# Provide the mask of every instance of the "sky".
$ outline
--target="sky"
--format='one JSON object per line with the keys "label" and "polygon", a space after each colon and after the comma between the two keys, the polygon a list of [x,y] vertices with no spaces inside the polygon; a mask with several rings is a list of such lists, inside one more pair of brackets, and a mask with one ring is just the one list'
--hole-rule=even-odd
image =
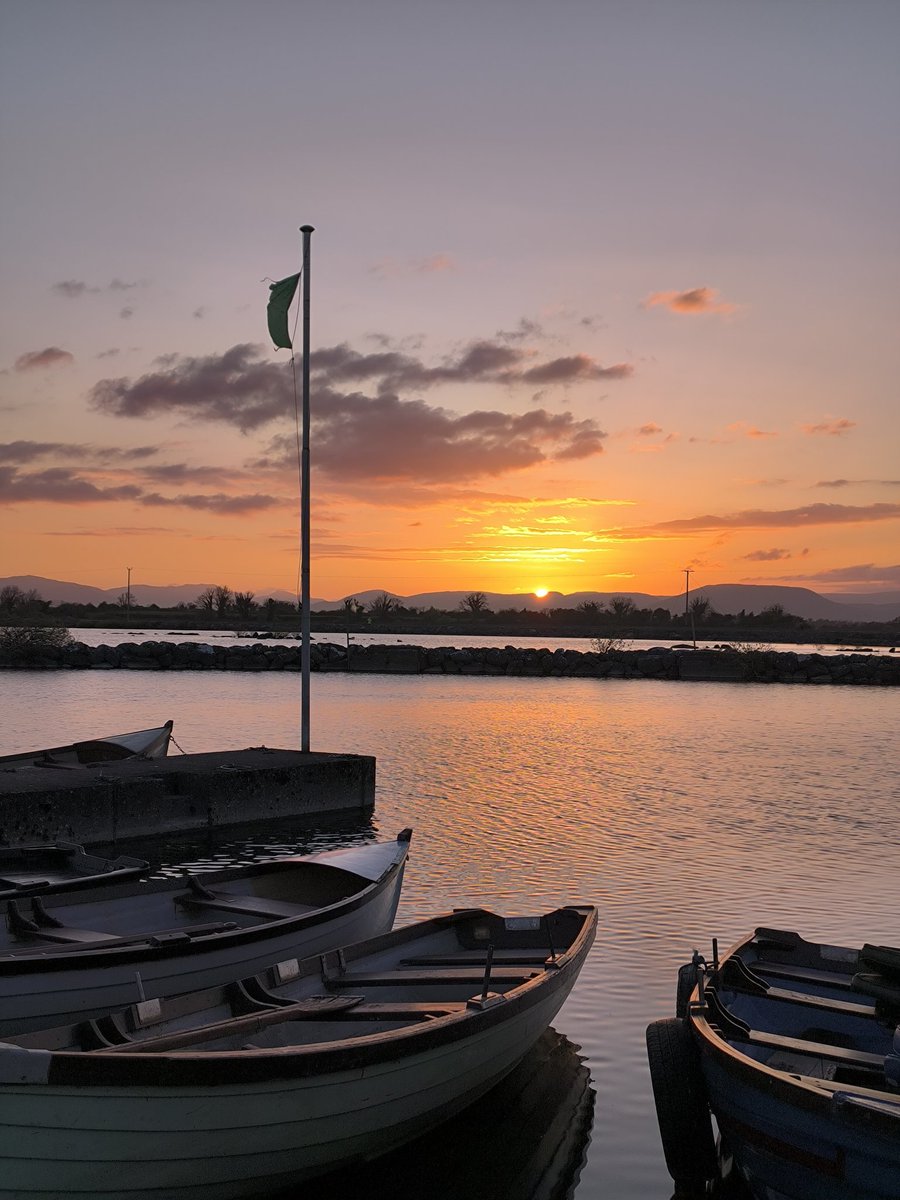
{"label": "sky", "polygon": [[900,589],[900,421],[897,398],[900,211],[900,3],[882,0],[351,0],[0,0],[0,576],[37,575],[102,586],[205,582],[263,595],[299,587],[298,393],[302,372],[300,326],[291,351],[274,348],[265,325],[269,283],[300,270],[302,224],[311,224],[311,595],[330,600],[378,587],[403,596],[438,590],[679,593],[685,584],[766,583],[806,586],[830,595]]}

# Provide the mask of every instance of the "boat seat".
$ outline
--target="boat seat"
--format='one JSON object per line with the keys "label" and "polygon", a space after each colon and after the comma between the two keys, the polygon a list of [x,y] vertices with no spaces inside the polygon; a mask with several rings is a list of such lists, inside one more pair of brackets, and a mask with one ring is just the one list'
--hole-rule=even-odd
{"label": "boat seat", "polygon": [[807,982],[813,984],[823,984],[839,990],[851,990],[851,977],[849,973],[845,975],[820,970],[765,961],[757,961],[752,964],[755,974],[800,982]]}
{"label": "boat seat", "polygon": [[261,897],[215,893],[209,891],[190,876],[190,891],[175,897],[175,902],[178,907],[229,912],[239,915],[246,915],[273,920],[299,916],[312,910],[312,906],[282,901]]}
{"label": "boat seat", "polygon": [[[839,1013],[853,1016],[876,1017],[876,1006],[872,1004],[863,1004],[820,996],[811,993],[797,992],[771,986],[765,994],[765,999],[795,1004],[814,1009]],[[732,992],[742,990],[733,980],[729,980],[727,986]]]}
{"label": "boat seat", "polygon": [[[333,987],[389,986],[402,985],[416,986],[425,985],[461,985],[482,986],[485,971],[474,968],[440,968],[430,973],[427,969],[407,970],[401,969],[365,972],[348,972],[327,976],[327,985]],[[508,967],[496,967],[490,971],[491,984],[501,983],[514,986],[525,982],[543,973],[536,970],[525,970]]]}
{"label": "boat seat", "polygon": [[95,946],[106,949],[147,943],[152,946],[162,947],[189,942],[195,938],[230,931],[239,927],[234,921],[188,926],[183,928],[128,935],[120,935],[66,927],[40,928],[15,933],[27,942],[50,943],[62,947],[68,945]]}
{"label": "boat seat", "polygon": [[111,942],[117,942],[121,940],[118,935],[103,932],[72,928],[39,929],[36,933],[27,934],[42,941],[60,944],[86,944],[90,943],[103,944]]}
{"label": "boat seat", "polygon": [[15,900],[7,900],[7,924],[11,934],[19,938],[62,944],[71,943],[99,943],[118,940],[118,935],[63,926],[59,921],[53,919],[51,924],[39,923],[41,909],[36,910],[36,919],[32,920],[21,913]]}
{"label": "boat seat", "polygon": [[466,1002],[396,1001],[398,1002],[374,1002],[357,1005],[351,1009],[334,1013],[336,1019],[401,1020],[417,1019],[422,1020],[434,1019],[466,1011]]}
{"label": "boat seat", "polygon": [[750,1030],[748,1036],[744,1039],[752,1044],[787,1051],[815,1058],[824,1058],[848,1065],[883,1071],[885,1063],[884,1056],[833,1045],[756,1030]]}
{"label": "boat seat", "polygon": [[[410,957],[402,960],[402,966],[449,967],[460,967],[467,966],[483,968],[486,964],[486,951],[462,951],[442,954],[434,954]],[[545,952],[533,952],[518,950],[494,950],[492,960],[493,966],[543,967],[550,957],[549,949]]]}

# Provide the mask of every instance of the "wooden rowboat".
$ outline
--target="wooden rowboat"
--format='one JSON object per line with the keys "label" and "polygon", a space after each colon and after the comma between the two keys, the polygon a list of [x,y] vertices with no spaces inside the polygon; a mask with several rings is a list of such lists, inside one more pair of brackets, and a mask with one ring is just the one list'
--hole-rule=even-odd
{"label": "wooden rowboat", "polygon": [[670,1172],[681,1186],[701,1184],[714,1170],[709,1111],[716,1117],[724,1160],[730,1158],[757,1200],[889,1200],[900,1195],[900,949],[865,945],[861,950],[809,942],[793,932],[761,928],[719,958],[715,946],[711,965],[698,955],[679,973],[681,1017],[648,1028],[648,1051],[662,1139]]}
{"label": "wooden rowboat", "polygon": [[455,912],[308,960],[287,959],[235,984],[131,1006],[106,1018],[7,1039],[0,1047],[0,1197],[30,1198],[77,1194],[128,1200],[223,1200],[270,1193],[341,1166],[380,1156],[465,1108],[505,1077],[538,1041],[570,993],[595,936],[597,909],[579,905],[536,916],[504,918],[480,909]]}
{"label": "wooden rowboat", "polygon": [[281,958],[315,953],[390,930],[398,902],[412,831],[404,830],[395,841],[371,844],[302,857],[291,857],[194,876],[125,882],[52,897],[6,901],[6,927],[0,927],[0,1036],[73,1021],[85,1015],[106,1013],[138,1000],[216,985],[259,970]]}
{"label": "wooden rowboat", "polygon": [[64,769],[95,765],[101,763],[132,758],[154,759],[166,757],[174,723],[170,719],[161,727],[81,741],[31,752],[0,756],[0,771],[13,771],[36,767]]}
{"label": "wooden rowboat", "polygon": [[30,846],[0,848],[0,901],[39,893],[43,895],[64,892],[136,878],[149,870],[149,862],[126,856],[111,858],[87,853],[82,846],[68,843],[56,843]]}

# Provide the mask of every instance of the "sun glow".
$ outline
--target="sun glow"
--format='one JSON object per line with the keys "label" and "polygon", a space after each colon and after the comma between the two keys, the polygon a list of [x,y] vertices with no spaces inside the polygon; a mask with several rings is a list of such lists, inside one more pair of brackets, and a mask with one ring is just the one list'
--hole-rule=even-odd
{"label": "sun glow", "polygon": [[545,598],[549,593],[549,589],[542,587],[534,589],[534,595],[539,599]]}

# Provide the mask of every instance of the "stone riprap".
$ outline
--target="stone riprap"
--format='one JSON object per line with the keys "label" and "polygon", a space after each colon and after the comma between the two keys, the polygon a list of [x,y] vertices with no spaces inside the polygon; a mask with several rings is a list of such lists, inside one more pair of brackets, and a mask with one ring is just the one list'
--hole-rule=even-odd
{"label": "stone riprap", "polygon": [[[900,654],[811,654],[769,649],[673,649],[660,647],[643,650],[614,649],[599,652],[523,647],[422,648],[411,644],[350,646],[319,642],[310,647],[310,670],[407,674],[642,679],[882,686],[900,686]],[[215,646],[205,643],[148,641],[91,647],[82,643],[49,651],[29,668],[224,671],[301,671],[300,646],[262,644]],[[13,665],[0,659],[0,668]]]}

